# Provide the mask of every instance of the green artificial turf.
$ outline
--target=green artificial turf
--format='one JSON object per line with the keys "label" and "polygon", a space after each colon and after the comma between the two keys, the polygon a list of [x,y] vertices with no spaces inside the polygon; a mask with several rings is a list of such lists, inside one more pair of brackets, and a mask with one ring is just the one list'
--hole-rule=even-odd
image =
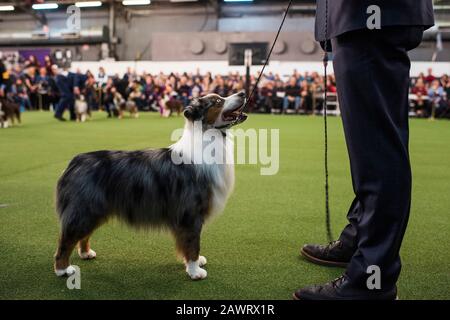
{"label": "green artificial turf", "polygon": [[[68,290],[64,279],[54,276],[52,264],[58,233],[58,226],[54,208],[54,192],[56,181],[70,159],[78,153],[102,149],[135,149],[168,146],[172,129],[182,127],[182,118],[161,119],[155,114],[142,114],[140,119],[106,119],[104,114],[94,114],[94,120],[83,124],[57,122],[46,112],[23,113],[23,126],[0,130],[0,205],[0,225],[0,299],[291,299],[292,292],[300,286],[325,282],[340,275],[343,270],[316,266],[299,258],[299,249],[305,242],[325,242],[323,193],[323,123],[320,117],[252,115],[243,128],[280,128],[280,172],[273,176],[260,176],[260,167],[255,165],[237,166],[235,191],[224,212],[206,225],[202,238],[202,254],[208,258],[208,279],[197,282],[190,281],[174,253],[174,242],[168,234],[137,232],[117,222],[110,223],[97,230],[92,239],[92,246],[99,256],[93,261],[81,261],[75,253],[72,257],[72,263],[81,267],[81,290]],[[414,175],[413,201],[410,221],[402,250],[403,270],[398,286],[400,299],[450,299],[450,256],[449,252],[450,230],[450,121],[411,120],[411,153]],[[333,117],[330,121],[330,170],[332,225],[336,236],[345,223],[345,214],[353,196],[348,163],[340,119]]]}

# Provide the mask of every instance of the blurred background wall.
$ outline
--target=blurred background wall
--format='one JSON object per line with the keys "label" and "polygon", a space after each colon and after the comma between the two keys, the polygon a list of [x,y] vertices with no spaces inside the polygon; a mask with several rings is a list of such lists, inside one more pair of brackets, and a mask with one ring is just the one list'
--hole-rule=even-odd
{"label": "blurred background wall", "polygon": [[[222,0],[200,0],[196,1],[164,0],[152,0],[150,4],[137,6],[125,6],[120,0],[102,0],[99,7],[80,8],[81,30],[76,34],[67,32],[67,22],[70,15],[66,10],[76,1],[27,1],[4,1],[0,5],[11,5],[15,9],[11,11],[0,11],[0,51],[8,51],[44,48],[54,50],[71,50],[73,61],[97,61],[109,58],[119,61],[227,61],[229,43],[258,41],[271,43],[281,20],[287,1],[277,0],[255,0],[251,2],[226,2]],[[320,49],[314,41],[313,33],[314,27],[315,1],[307,0],[296,0],[287,20],[273,58],[277,61],[317,61],[320,57]],[[435,1],[436,27],[426,33],[423,44],[411,53],[412,61],[450,61],[450,0]],[[59,8],[40,10],[34,9],[33,4],[57,3]]]}

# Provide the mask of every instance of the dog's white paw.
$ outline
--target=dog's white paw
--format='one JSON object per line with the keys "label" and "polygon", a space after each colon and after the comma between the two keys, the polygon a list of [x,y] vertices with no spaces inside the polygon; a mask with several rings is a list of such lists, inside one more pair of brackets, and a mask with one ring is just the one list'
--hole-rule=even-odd
{"label": "dog's white paw", "polygon": [[[198,261],[190,261],[188,262],[186,267],[186,271],[192,280],[201,280],[206,278],[207,276],[207,271],[201,268],[200,267],[200,256]],[[206,263],[206,259],[204,259],[205,264]]]}
{"label": "dog's white paw", "polygon": [[55,273],[58,277],[67,276],[65,275],[69,276],[73,275],[76,271],[76,270],[73,266],[69,265],[66,269],[57,269],[56,268]]}
{"label": "dog's white paw", "polygon": [[199,267],[197,269],[189,271],[188,272],[189,275],[192,280],[201,280],[206,278],[207,276],[207,272],[206,270]]}
{"label": "dog's white paw", "polygon": [[86,260],[94,259],[96,256],[96,252],[90,248],[88,252],[81,252],[80,248],[79,250],[78,248],[78,253],[81,259]]}
{"label": "dog's white paw", "polygon": [[199,263],[199,266],[202,267],[206,265],[207,264],[207,260],[206,257],[202,256],[199,256],[199,261],[198,259]]}

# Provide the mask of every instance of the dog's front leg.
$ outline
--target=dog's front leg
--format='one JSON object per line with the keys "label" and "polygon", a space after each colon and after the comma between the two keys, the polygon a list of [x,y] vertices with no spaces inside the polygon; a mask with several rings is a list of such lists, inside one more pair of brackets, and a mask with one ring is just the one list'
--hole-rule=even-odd
{"label": "dog's front leg", "polygon": [[192,280],[199,280],[207,278],[207,271],[201,267],[205,265],[207,261],[205,257],[199,255],[200,249],[200,242],[201,226],[196,228],[183,227],[177,230],[175,234],[177,247],[178,251],[182,254],[185,262],[186,267],[186,271]]}
{"label": "dog's front leg", "polygon": [[202,262],[206,262],[206,258],[202,256],[198,256],[200,257],[195,261],[188,261],[186,264],[186,271],[193,281],[194,280],[201,280],[206,278],[207,276],[207,271],[199,266],[203,266]]}

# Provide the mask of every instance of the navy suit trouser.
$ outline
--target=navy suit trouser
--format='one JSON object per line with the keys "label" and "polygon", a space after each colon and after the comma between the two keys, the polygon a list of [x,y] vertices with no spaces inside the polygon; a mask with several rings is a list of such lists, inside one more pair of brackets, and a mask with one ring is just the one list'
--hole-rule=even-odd
{"label": "navy suit trouser", "polygon": [[407,52],[420,44],[423,33],[423,27],[386,27],[379,30],[360,30],[347,33],[332,39],[334,69],[345,135],[350,162],[352,181],[355,197],[348,213],[349,223],[342,232],[340,240],[355,252],[346,270],[348,290],[356,293],[367,290],[368,267],[374,265],[380,268],[382,290],[390,290],[396,283],[400,273],[401,265],[399,252],[408,221],[410,209],[412,181],[408,147],[409,131],[408,122],[409,104],[408,100],[410,61]]}
{"label": "navy suit trouser", "polygon": [[55,115],[55,116],[60,117],[62,117],[65,110],[68,109],[70,113],[70,119],[72,120],[76,119],[76,117],[74,107],[75,100],[74,96],[61,96],[56,106]]}

